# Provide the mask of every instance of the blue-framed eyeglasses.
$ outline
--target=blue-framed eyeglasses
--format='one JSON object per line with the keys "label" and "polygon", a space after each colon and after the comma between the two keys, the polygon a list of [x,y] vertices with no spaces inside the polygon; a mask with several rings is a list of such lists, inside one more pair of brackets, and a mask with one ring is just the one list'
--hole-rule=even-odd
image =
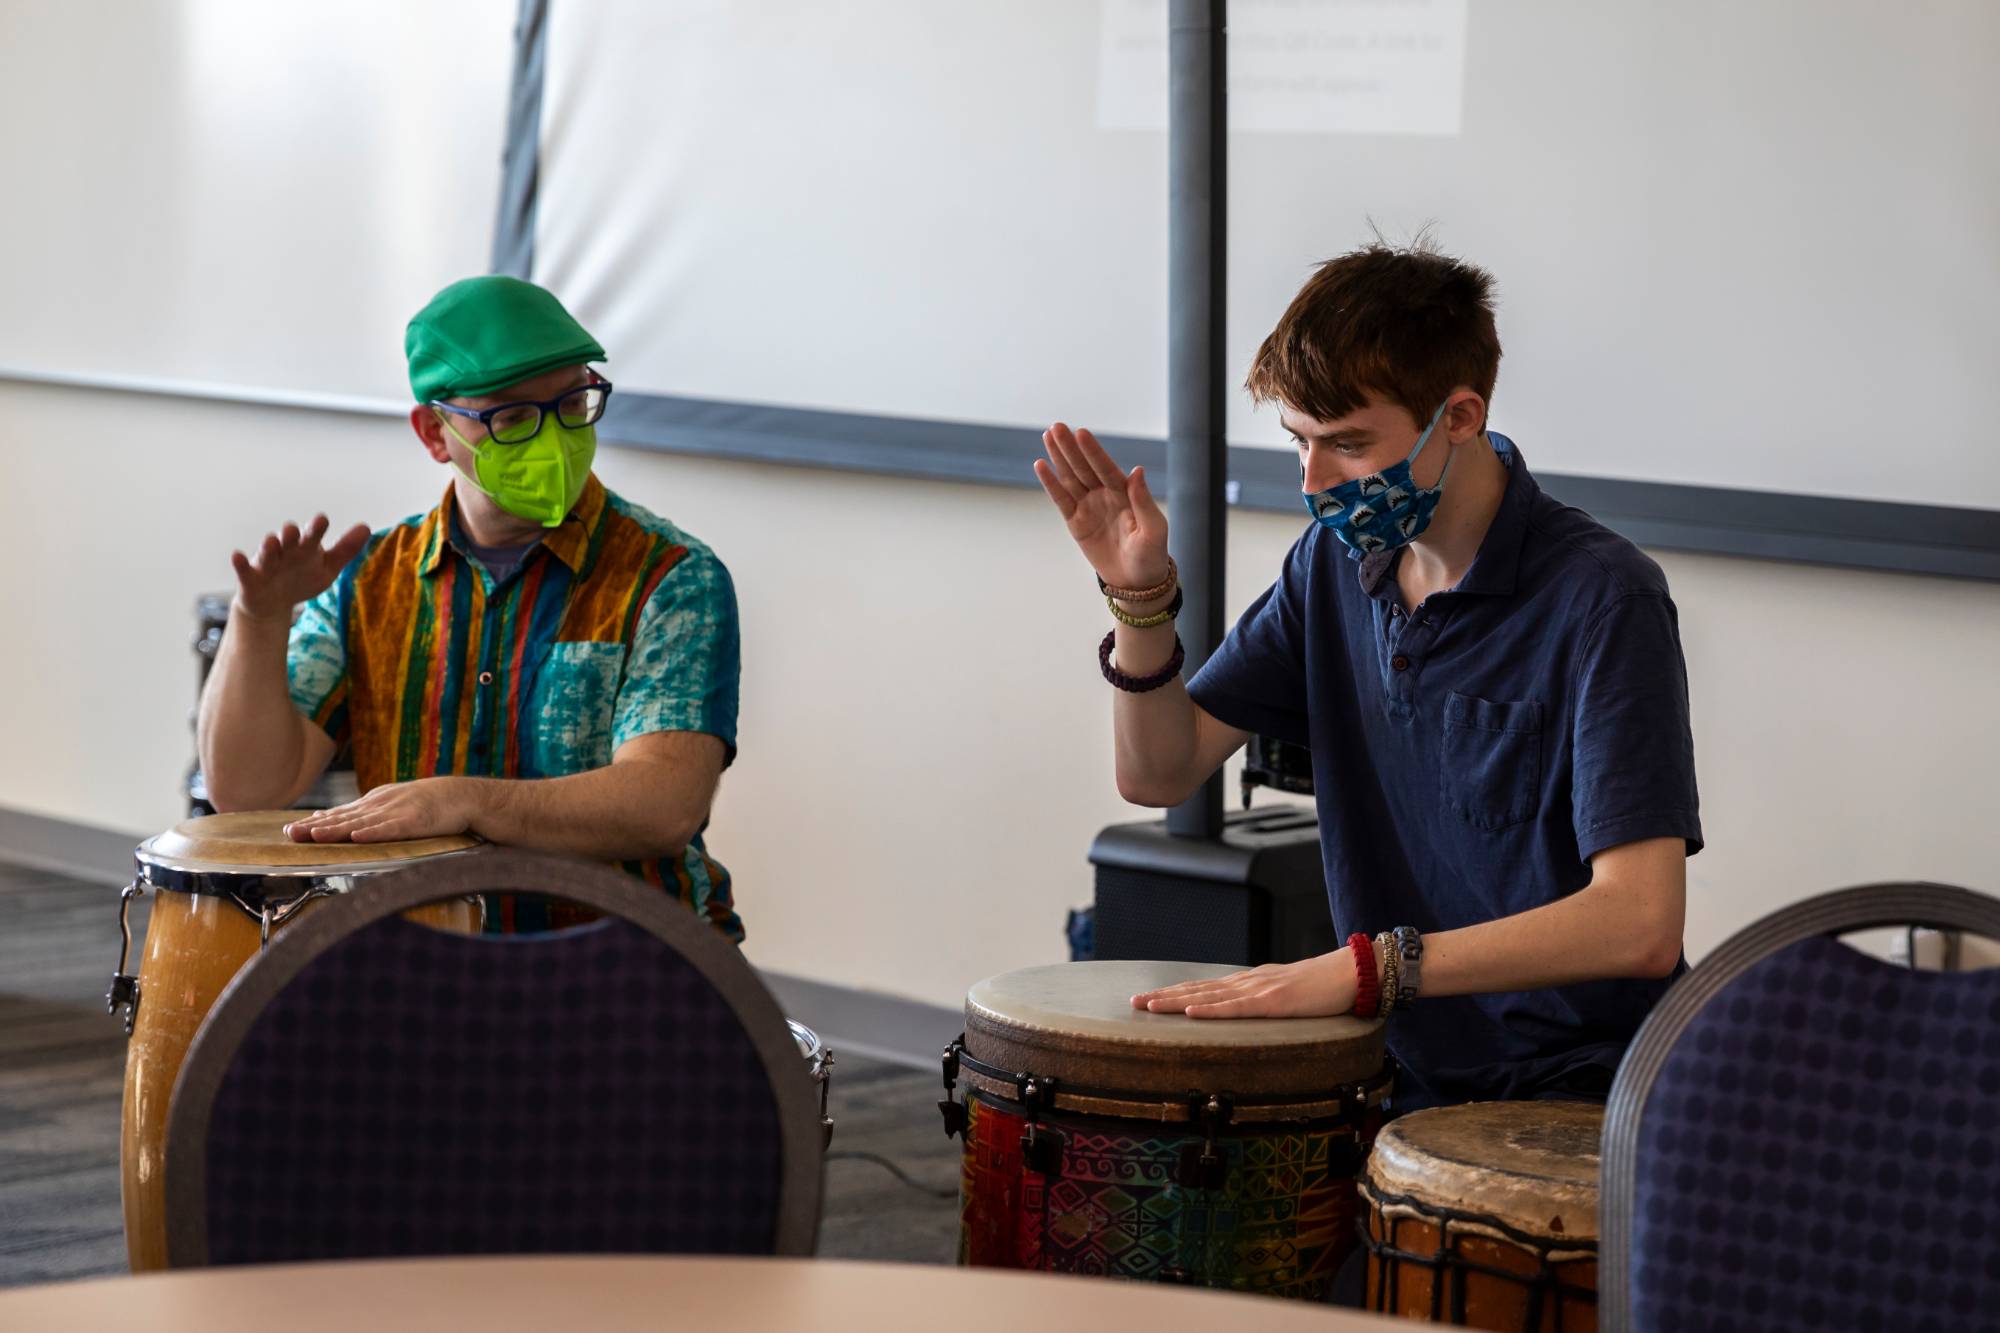
{"label": "blue-framed eyeglasses", "polygon": [[433,399],[429,405],[459,416],[480,421],[493,441],[502,444],[526,443],[538,435],[548,414],[553,413],[562,425],[573,429],[595,424],[603,414],[613,387],[609,381],[594,378],[591,383],[570,390],[557,398],[541,402],[516,402],[478,410],[465,408]]}

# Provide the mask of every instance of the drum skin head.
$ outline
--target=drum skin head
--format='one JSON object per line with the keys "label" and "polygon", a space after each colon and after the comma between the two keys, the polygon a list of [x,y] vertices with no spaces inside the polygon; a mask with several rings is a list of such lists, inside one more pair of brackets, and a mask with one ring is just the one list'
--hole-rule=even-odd
{"label": "drum skin head", "polygon": [[1595,1103],[1546,1100],[1478,1103],[1416,1111],[1393,1121],[1380,1132],[1367,1168],[1367,1182],[1378,1194],[1414,1197],[1428,1206],[1489,1217],[1527,1235],[1592,1243],[1596,1240],[1603,1107]]}
{"label": "drum skin head", "polygon": [[312,812],[299,810],[270,810],[228,813],[187,819],[144,843],[140,851],[163,861],[203,863],[223,868],[338,866],[410,860],[479,847],[480,839],[464,834],[413,840],[364,843],[301,843],[290,840],[283,826]]}
{"label": "drum skin head", "polygon": [[1198,1089],[1248,1096],[1312,1095],[1376,1075],[1385,1061],[1382,1023],[1346,1016],[1306,1019],[1193,1019],[1181,1014],[1157,1014],[1131,1008],[1132,994],[1184,981],[1226,976],[1240,969],[1225,965],[1159,961],[1109,960],[1030,967],[989,978],[970,988],[965,1011],[967,1053],[989,1064],[1083,1086],[1174,1096]]}

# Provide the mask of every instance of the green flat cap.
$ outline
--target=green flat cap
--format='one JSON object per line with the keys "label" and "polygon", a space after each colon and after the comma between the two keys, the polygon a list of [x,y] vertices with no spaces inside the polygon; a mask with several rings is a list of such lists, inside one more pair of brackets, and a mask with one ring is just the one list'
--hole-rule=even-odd
{"label": "green flat cap", "polygon": [[535,284],[508,276],[490,275],[463,279],[444,288],[407,325],[405,344],[411,388],[418,402],[491,393],[550,370],[608,359],[604,350],[551,293]]}

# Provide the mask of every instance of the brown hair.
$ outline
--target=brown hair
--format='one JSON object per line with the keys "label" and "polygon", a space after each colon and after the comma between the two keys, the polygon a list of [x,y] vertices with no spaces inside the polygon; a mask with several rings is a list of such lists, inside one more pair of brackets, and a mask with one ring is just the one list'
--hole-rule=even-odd
{"label": "brown hair", "polygon": [[1298,293],[1253,358],[1245,386],[1257,403],[1277,401],[1322,421],[1340,418],[1365,406],[1371,396],[1403,407],[1421,424],[1462,384],[1490,401],[1501,355],[1491,300],[1492,279],[1484,270],[1442,254],[1422,238],[1407,247],[1394,247],[1379,241],[1322,263]]}

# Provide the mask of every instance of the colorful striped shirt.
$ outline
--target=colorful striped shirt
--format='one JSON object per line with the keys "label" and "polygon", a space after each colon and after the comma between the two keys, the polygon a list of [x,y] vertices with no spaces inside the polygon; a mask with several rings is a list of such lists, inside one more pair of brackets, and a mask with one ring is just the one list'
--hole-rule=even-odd
{"label": "colorful striped shirt", "polygon": [[[717,736],[735,754],[740,662],[736,601],[728,572],[709,548],[663,519],[607,491],[593,474],[573,513],[502,583],[460,548],[449,488],[439,507],[375,534],[329,589],[306,606],[292,630],[287,666],[293,703],[351,756],[359,789],[443,774],[528,779],[568,776],[608,765],[619,745],[654,732],[695,731]],[[670,892],[731,939],[743,939],[726,870],[707,855],[699,834],[679,857],[622,864],[626,870]],[[548,922],[543,905],[522,897],[487,915],[490,930],[531,929]]]}

